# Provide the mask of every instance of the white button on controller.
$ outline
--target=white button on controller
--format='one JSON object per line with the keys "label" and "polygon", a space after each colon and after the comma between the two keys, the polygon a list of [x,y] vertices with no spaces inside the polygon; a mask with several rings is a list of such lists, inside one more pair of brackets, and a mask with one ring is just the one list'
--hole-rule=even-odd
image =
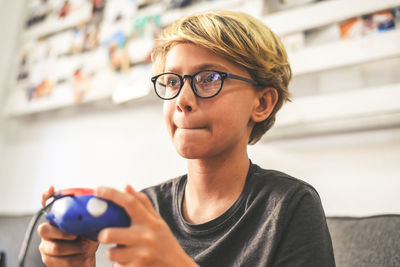
{"label": "white button on controller", "polygon": [[51,209],[51,210],[56,218],[60,220],[61,220],[71,207],[74,206],[74,201],[72,197],[68,196],[61,198],[56,200],[53,205]]}
{"label": "white button on controller", "polygon": [[92,215],[94,217],[98,217],[104,214],[106,211],[108,207],[108,205],[106,201],[94,197],[90,199],[87,204],[87,210],[91,216]]}

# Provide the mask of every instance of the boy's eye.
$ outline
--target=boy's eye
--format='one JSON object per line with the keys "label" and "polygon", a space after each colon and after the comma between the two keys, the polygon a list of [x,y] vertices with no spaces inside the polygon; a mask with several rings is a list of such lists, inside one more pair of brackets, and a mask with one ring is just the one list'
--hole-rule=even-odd
{"label": "boy's eye", "polygon": [[217,73],[210,73],[212,74],[208,74],[205,79],[205,82],[212,82],[219,81],[220,79],[220,75]]}
{"label": "boy's eye", "polygon": [[167,85],[169,87],[174,87],[178,85],[179,85],[179,79],[176,77],[171,77],[167,78],[166,86]]}
{"label": "boy's eye", "polygon": [[221,80],[221,77],[219,73],[213,72],[205,72],[203,73],[202,73],[196,77],[196,82],[199,83],[210,83],[217,82]]}

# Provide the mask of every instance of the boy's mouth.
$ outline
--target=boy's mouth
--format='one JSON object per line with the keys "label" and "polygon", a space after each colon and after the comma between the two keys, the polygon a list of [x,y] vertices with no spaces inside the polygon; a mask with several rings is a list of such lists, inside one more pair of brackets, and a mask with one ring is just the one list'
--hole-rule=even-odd
{"label": "boy's mouth", "polygon": [[177,129],[188,130],[193,130],[206,129],[209,128],[204,125],[199,123],[191,123],[175,121],[174,124],[174,125]]}
{"label": "boy's mouth", "polygon": [[178,129],[187,130],[196,130],[205,129],[208,127],[177,127]]}
{"label": "boy's mouth", "polygon": [[186,125],[175,124],[175,131],[183,131],[192,132],[204,130],[208,130],[210,128],[202,125]]}

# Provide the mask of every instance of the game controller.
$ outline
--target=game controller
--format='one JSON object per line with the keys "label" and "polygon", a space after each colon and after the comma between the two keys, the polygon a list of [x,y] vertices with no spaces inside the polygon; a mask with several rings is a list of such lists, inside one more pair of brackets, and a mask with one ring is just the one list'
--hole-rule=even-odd
{"label": "game controller", "polygon": [[56,200],[54,201],[46,215],[46,218],[49,223],[57,227],[68,234],[79,235],[84,236],[92,240],[97,241],[98,233],[103,229],[109,227],[128,227],[130,224],[130,218],[123,208],[112,202],[104,199],[99,198],[94,196],[94,190],[85,188],[72,188],[70,189],[60,190],[54,196]]}

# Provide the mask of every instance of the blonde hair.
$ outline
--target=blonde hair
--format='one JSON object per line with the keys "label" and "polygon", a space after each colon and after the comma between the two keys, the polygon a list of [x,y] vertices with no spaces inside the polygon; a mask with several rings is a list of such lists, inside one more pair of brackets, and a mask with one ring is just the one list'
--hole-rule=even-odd
{"label": "blonde hair", "polygon": [[255,144],[274,124],[277,111],[282,107],[283,103],[289,100],[288,84],[292,76],[292,72],[288,61],[287,54],[279,38],[261,21],[247,14],[241,12],[225,11],[209,12],[189,16],[175,22],[164,30],[156,41],[155,47],[152,53],[152,59],[155,73],[160,73],[164,71],[166,56],[169,50],[174,44],[181,43],[193,43],[209,49],[229,61],[237,64],[245,68],[253,79],[260,85],[256,89],[262,89],[268,87],[272,87],[276,89],[278,93],[278,101],[269,117],[265,120],[255,124],[249,138],[248,144]]}

